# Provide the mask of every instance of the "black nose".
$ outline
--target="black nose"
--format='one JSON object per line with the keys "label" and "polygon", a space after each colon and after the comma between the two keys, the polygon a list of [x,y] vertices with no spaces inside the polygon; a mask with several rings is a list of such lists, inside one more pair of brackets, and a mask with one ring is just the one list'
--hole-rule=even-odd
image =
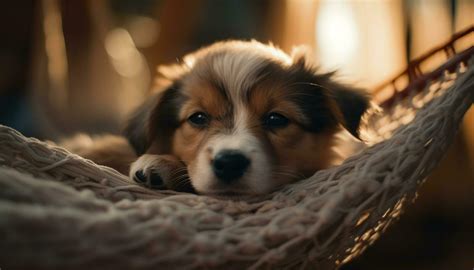
{"label": "black nose", "polygon": [[214,173],[218,178],[224,182],[229,183],[236,179],[240,178],[243,175],[250,164],[250,160],[246,157],[239,151],[235,150],[222,150],[217,154],[212,162],[212,165]]}

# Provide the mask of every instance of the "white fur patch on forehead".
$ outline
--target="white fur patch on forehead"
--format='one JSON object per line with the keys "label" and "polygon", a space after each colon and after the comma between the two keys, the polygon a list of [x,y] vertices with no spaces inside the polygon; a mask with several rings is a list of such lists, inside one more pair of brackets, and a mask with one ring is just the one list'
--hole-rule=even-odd
{"label": "white fur patch on forehead", "polygon": [[245,96],[244,92],[250,89],[258,79],[259,70],[267,63],[271,61],[285,65],[290,65],[292,62],[291,57],[272,45],[265,45],[254,40],[249,42],[239,41],[232,41],[220,42],[200,50],[193,54],[189,55],[184,58],[185,65],[191,69],[191,74],[194,73],[202,78],[207,76],[209,79],[218,80],[225,89],[234,104],[238,102],[241,98]]}
{"label": "white fur patch on forehead", "polygon": [[233,113],[234,123],[232,133],[236,134],[249,132],[248,131],[248,109],[244,106],[243,106],[242,102],[238,102],[236,107],[235,105],[234,110],[234,115]]}
{"label": "white fur patch on forehead", "polygon": [[277,61],[283,64],[290,64],[291,60],[286,54],[272,46],[267,46],[257,42],[244,43],[238,42],[226,43],[222,51],[218,50],[212,59],[211,68],[217,79],[221,80],[234,103],[244,97],[244,91],[249,90],[258,79],[258,71],[269,61]]}
{"label": "white fur patch on forehead", "polygon": [[270,59],[279,62],[284,65],[290,65],[292,62],[292,58],[287,54],[272,44],[264,44],[259,42],[255,40],[247,41],[229,41],[217,42],[209,46],[202,48],[195,52],[191,54],[186,55],[183,59],[185,64],[189,69],[195,66],[197,62],[209,56],[230,52],[228,53],[247,54],[257,56],[261,58]]}
{"label": "white fur patch on forehead", "polygon": [[227,52],[220,57],[216,57],[212,62],[212,71],[216,77],[223,85],[233,102],[234,103],[242,97],[244,92],[251,88],[257,79],[258,72],[257,71],[261,69],[265,63],[265,60],[257,55],[247,53]]}

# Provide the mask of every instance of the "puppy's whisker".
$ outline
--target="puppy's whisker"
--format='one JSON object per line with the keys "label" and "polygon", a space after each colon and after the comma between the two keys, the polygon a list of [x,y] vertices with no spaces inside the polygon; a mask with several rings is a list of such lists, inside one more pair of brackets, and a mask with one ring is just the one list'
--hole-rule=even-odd
{"label": "puppy's whisker", "polygon": [[179,174],[185,172],[187,172],[187,168],[180,168],[178,169],[172,170],[170,173],[174,175],[175,174]]}
{"label": "puppy's whisker", "polygon": [[185,175],[181,175],[173,179],[174,181],[189,180],[190,180],[190,179],[188,174],[183,174]]}
{"label": "puppy's whisker", "polygon": [[275,172],[274,174],[276,175],[288,177],[291,179],[300,179],[300,176],[292,174],[280,172]]}
{"label": "puppy's whisker", "polygon": [[309,82],[297,82],[292,84],[289,86],[298,85],[307,85],[309,86],[322,88],[326,90],[330,90],[328,88],[323,85],[315,83]]}
{"label": "puppy's whisker", "polygon": [[187,175],[183,175],[174,179],[177,181],[186,181],[190,180],[190,177],[186,174]]}
{"label": "puppy's whisker", "polygon": [[274,174],[277,175],[288,177],[291,179],[295,179],[297,180],[306,178],[303,174],[288,170],[284,170],[281,168],[278,170],[274,171]]}
{"label": "puppy's whisker", "polygon": [[187,178],[183,178],[176,181],[175,186],[176,189],[186,188],[187,187],[192,186],[191,183],[191,181],[189,177],[185,177]]}
{"label": "puppy's whisker", "polygon": [[184,175],[187,175],[187,171],[178,171],[180,172],[175,172],[171,175],[174,175],[176,177],[180,177]]}

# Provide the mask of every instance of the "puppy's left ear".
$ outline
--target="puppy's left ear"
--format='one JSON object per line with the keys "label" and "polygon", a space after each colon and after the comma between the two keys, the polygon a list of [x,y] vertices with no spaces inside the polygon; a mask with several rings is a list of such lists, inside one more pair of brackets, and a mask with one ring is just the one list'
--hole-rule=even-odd
{"label": "puppy's left ear", "polygon": [[308,47],[304,46],[298,46],[293,48],[291,55],[293,66],[307,74],[311,74],[312,83],[319,85],[321,90],[326,98],[330,112],[335,119],[347,130],[354,136],[359,139],[359,127],[363,114],[366,112],[370,105],[369,96],[364,90],[337,83],[333,80],[334,72],[320,74],[312,61],[313,57]]}
{"label": "puppy's left ear", "polygon": [[359,128],[362,117],[369,107],[370,106],[369,95],[364,90],[350,87],[336,83],[330,82],[325,86],[327,91],[326,93],[329,98],[329,106],[333,114],[340,124],[354,136],[359,139]]}

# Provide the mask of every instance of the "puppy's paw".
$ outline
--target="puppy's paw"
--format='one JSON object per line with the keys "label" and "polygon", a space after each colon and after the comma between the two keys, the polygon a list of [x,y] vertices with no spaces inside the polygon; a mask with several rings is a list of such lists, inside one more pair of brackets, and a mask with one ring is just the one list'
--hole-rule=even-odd
{"label": "puppy's paw", "polygon": [[177,173],[184,171],[182,163],[178,161],[175,157],[167,155],[152,155],[146,154],[141,156],[134,162],[132,164],[130,168],[130,178],[141,185],[145,186],[152,189],[169,189],[171,184],[173,183],[173,178],[177,178]]}
{"label": "puppy's paw", "polygon": [[131,179],[140,184],[153,189],[165,189],[166,187],[164,184],[163,180],[159,173],[160,172],[156,172],[153,170],[137,170]]}

